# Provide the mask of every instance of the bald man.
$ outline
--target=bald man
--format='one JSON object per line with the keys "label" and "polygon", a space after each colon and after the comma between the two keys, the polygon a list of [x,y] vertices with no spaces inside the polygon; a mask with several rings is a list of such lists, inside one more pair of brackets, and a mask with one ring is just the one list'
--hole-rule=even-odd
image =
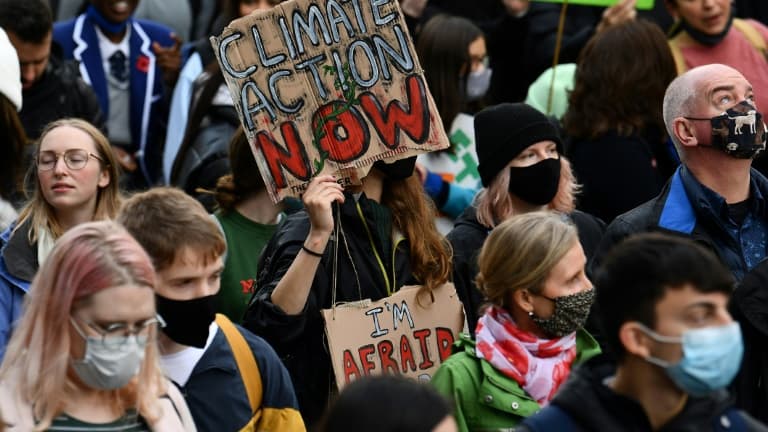
{"label": "bald man", "polygon": [[616,218],[609,226],[592,264],[596,271],[602,257],[616,244],[631,234],[646,231],[661,231],[689,237],[712,249],[738,280],[766,256],[766,244],[768,237],[768,212],[766,208],[768,193],[768,180],[751,167],[752,160],[766,149],[766,129],[762,115],[755,106],[755,96],[752,86],[740,72],[726,65],[712,64],[694,68],[676,78],[668,87],[663,102],[663,115],[667,130],[681,159],[681,165],[659,195],[650,201]]}

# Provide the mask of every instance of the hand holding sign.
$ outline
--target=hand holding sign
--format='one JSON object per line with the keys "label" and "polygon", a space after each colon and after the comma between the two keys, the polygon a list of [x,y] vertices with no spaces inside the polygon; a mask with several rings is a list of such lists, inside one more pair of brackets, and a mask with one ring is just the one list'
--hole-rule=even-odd
{"label": "hand holding sign", "polygon": [[519,16],[525,13],[529,9],[530,5],[530,0],[502,0],[504,6],[508,14],[514,16]]}
{"label": "hand holding sign", "polygon": [[333,202],[344,203],[343,187],[337,182],[335,177],[325,175],[316,177],[312,180],[302,198],[305,207],[308,212],[311,226],[310,235],[316,234],[321,236],[325,236],[326,241],[332,232],[334,225],[332,210],[332,206]]}
{"label": "hand holding sign", "polygon": [[596,29],[597,33],[611,26],[623,23],[624,22],[635,19],[636,15],[636,0],[623,0],[613,6],[608,8],[603,12],[601,20]]}

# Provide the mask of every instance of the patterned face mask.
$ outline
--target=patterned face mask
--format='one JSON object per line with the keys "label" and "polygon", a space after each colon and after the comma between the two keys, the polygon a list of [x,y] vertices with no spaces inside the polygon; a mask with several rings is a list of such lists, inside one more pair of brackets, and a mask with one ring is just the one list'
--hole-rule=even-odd
{"label": "patterned face mask", "polygon": [[722,114],[711,118],[684,117],[690,120],[701,120],[710,121],[712,130],[712,146],[735,158],[746,159],[753,159],[766,149],[766,133],[767,129],[764,123],[762,114],[753,106],[746,101],[742,101]]}
{"label": "patterned face mask", "polygon": [[574,332],[585,324],[595,297],[595,289],[592,288],[581,292],[569,295],[552,298],[539,295],[540,296],[554,302],[554,313],[548,318],[541,318],[532,313],[531,318],[543,331],[549,335],[557,337],[562,337]]}

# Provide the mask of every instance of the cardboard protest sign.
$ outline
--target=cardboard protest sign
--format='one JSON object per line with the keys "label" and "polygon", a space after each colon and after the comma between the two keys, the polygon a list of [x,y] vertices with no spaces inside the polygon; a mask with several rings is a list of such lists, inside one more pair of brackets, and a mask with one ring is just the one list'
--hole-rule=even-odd
{"label": "cardboard protest sign", "polygon": [[421,296],[421,302],[417,301],[418,286],[404,287],[390,297],[374,302],[369,301],[339,306],[321,311],[325,322],[331,360],[339,389],[353,380],[367,375],[400,374],[421,380],[429,380],[442,362],[451,354],[451,346],[464,326],[465,317],[462,305],[452,284],[446,284],[433,291],[434,302],[427,296]]}
{"label": "cardboard protest sign", "polygon": [[[618,0],[567,0],[568,4],[584,5],[588,6],[609,7],[614,5],[620,1]],[[637,9],[641,9],[648,10],[653,9],[655,0],[637,0],[636,7]],[[534,1],[552,3],[564,3],[565,0],[531,0]]]}
{"label": "cardboard protest sign", "polygon": [[235,20],[226,27],[220,36],[211,38],[222,71],[271,197],[275,202],[287,196],[299,196],[313,177],[319,174],[336,174],[342,185],[358,184],[374,162],[383,159],[390,162],[424,152],[445,148],[449,145],[442,124],[427,86],[397,0],[291,0],[268,10]]}

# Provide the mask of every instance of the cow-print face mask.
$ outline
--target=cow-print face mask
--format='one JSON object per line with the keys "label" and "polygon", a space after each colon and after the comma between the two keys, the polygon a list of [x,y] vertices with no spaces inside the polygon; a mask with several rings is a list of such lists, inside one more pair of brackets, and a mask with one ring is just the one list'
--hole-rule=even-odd
{"label": "cow-print face mask", "polygon": [[762,115],[756,108],[746,101],[742,101],[722,114],[708,119],[703,118],[685,117],[691,120],[710,120],[712,129],[712,146],[721,150],[732,157],[743,159],[752,159],[756,157],[766,149],[766,135],[768,129],[763,121]]}

